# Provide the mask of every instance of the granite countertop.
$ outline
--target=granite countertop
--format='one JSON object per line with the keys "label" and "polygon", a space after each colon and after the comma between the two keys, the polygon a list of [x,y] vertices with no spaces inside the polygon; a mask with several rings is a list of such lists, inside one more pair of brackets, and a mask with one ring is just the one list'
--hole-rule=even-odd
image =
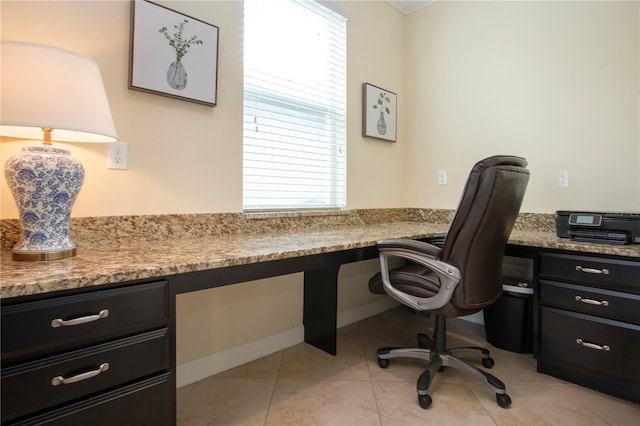
{"label": "granite countertop", "polygon": [[[3,251],[0,257],[0,299],[142,279],[151,278],[237,265],[269,261],[371,246],[381,239],[400,238],[418,239],[440,232],[446,232],[448,225],[419,222],[394,222],[352,226],[341,226],[319,230],[254,234],[215,235],[210,237],[136,242],[110,242],[78,244],[77,257],[49,262],[13,262],[10,251]],[[559,238],[550,232],[523,230],[513,230],[509,243],[519,245],[634,257],[640,258],[640,245],[622,246],[581,243]]]}

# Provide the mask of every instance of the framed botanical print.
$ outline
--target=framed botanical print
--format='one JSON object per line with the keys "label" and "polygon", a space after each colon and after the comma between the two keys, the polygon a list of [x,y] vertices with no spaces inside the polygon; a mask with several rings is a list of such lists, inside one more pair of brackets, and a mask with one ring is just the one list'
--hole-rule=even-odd
{"label": "framed botanical print", "polygon": [[212,106],[216,106],[217,92],[217,70],[219,27],[180,13],[146,0],[133,0],[132,5],[131,62],[129,88]]}
{"label": "framed botanical print", "polygon": [[397,120],[397,94],[368,83],[363,83],[363,131],[363,136],[396,142]]}

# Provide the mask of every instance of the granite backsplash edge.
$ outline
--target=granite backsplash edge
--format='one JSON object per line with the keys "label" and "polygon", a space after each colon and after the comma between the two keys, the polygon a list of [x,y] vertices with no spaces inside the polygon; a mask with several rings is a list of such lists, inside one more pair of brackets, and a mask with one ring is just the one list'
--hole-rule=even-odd
{"label": "granite backsplash edge", "polygon": [[[258,234],[270,232],[311,230],[342,226],[354,226],[390,222],[424,222],[436,224],[448,224],[453,216],[454,210],[411,208],[385,208],[311,212],[302,211],[298,212],[227,213],[108,216],[71,218],[70,224],[71,238],[77,245],[99,243],[105,241],[125,242],[130,241],[160,241],[170,239],[185,239],[221,235],[242,234]],[[521,213],[514,225],[514,229],[551,232],[555,232],[554,214]],[[2,250],[10,250],[20,238],[21,228],[19,219],[1,219],[0,224],[0,246]]]}

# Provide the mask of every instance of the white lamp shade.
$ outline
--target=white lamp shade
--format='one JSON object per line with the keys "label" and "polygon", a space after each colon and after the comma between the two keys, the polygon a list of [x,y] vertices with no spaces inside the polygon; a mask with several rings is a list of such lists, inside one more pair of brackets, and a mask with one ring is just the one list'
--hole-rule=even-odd
{"label": "white lamp shade", "polygon": [[25,42],[3,41],[1,45],[1,84],[0,135],[33,139],[42,139],[42,128],[52,128],[51,141],[80,142],[109,142],[118,140],[98,64],[91,58],[60,48]]}

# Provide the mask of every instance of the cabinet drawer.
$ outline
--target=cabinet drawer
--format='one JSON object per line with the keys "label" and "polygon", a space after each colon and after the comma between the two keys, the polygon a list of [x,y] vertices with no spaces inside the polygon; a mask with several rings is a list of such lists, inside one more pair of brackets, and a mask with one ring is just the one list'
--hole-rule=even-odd
{"label": "cabinet drawer", "polygon": [[640,294],[640,262],[605,258],[592,256],[585,256],[551,253],[540,253],[540,277],[572,281],[590,285],[605,287],[616,290],[628,291],[633,293]]}
{"label": "cabinet drawer", "polygon": [[584,371],[601,375],[603,381],[613,378],[628,383],[640,384],[640,326],[604,319],[582,314],[563,311],[553,308],[541,307],[541,337],[540,358],[544,361],[567,366]]}
{"label": "cabinet drawer", "polygon": [[171,384],[169,380],[169,372],[161,375],[112,391],[100,395],[38,416],[15,422],[8,423],[7,426],[33,426],[37,425],[56,426],[82,425],[101,426],[127,425],[146,426],[167,426],[172,425],[174,416],[172,407]]}
{"label": "cabinet drawer", "polygon": [[51,350],[61,351],[80,345],[85,345],[99,341],[160,327],[168,323],[169,316],[168,299],[168,285],[166,280],[154,283],[135,285],[121,288],[91,292],[70,296],[65,296],[39,301],[3,306],[1,314],[2,348],[2,358],[3,366],[11,363],[12,359],[27,354],[32,358]]}
{"label": "cabinet drawer", "polygon": [[539,280],[540,304],[603,317],[636,324],[640,324],[640,295],[619,292],[577,285],[544,280]]}
{"label": "cabinet drawer", "polygon": [[72,352],[3,369],[1,375],[2,398],[1,403],[3,421],[11,419],[74,400],[160,372],[169,370],[169,347],[168,328],[157,330]]}

